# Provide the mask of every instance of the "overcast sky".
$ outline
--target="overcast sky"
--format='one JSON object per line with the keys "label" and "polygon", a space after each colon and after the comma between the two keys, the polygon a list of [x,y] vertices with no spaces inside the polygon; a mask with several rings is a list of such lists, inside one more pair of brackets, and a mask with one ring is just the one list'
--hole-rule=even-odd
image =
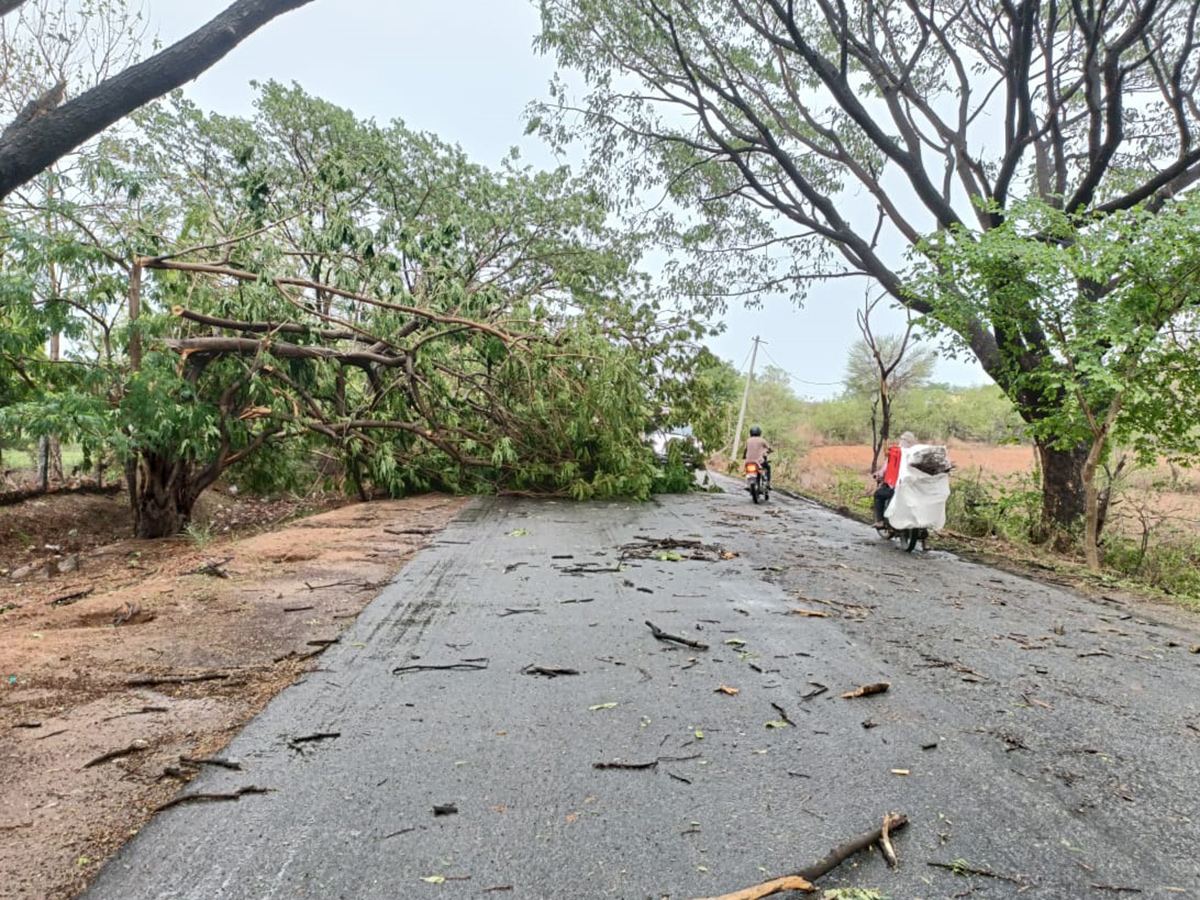
{"label": "overcast sky", "polygon": [[[528,163],[546,167],[571,160],[557,160],[537,138],[525,137],[522,112],[530,101],[544,97],[555,66],[551,59],[537,55],[531,45],[540,25],[533,0],[317,0],[268,24],[184,90],[201,107],[227,114],[250,114],[253,96],[250,81],[298,82],[307,92],[381,122],[400,118],[411,128],[435,133],[444,140],[459,144],[475,161],[495,166],[515,144]],[[789,371],[798,394],[818,399],[838,394],[849,347],[859,336],[854,313],[862,304],[863,283],[856,279],[816,288],[803,310],[780,299],[759,310],[731,309],[725,318],[726,332],[709,343],[717,354],[744,369],[754,335],[768,341],[759,356],[759,367],[771,362]],[[148,0],[151,28],[165,44],[186,35],[228,5],[229,0]],[[988,381],[977,365],[943,360],[934,378],[957,384],[976,384]],[[900,330],[904,318],[897,312],[880,319],[874,330]]]}

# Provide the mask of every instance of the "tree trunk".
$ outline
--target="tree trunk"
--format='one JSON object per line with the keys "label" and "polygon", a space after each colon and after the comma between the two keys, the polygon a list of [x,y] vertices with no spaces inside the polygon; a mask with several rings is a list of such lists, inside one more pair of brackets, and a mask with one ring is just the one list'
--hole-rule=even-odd
{"label": "tree trunk", "polygon": [[1067,450],[1055,449],[1038,443],[1037,447],[1042,469],[1042,540],[1051,542],[1055,550],[1062,552],[1068,550],[1074,542],[1073,536],[1086,513],[1086,493],[1084,481],[1084,468],[1088,455],[1088,447],[1082,446]]}
{"label": "tree trunk", "polygon": [[187,525],[195,502],[203,488],[198,485],[189,464],[144,451],[139,457],[127,464],[128,487],[135,520],[134,531],[136,537],[149,539],[167,537],[177,534]]}

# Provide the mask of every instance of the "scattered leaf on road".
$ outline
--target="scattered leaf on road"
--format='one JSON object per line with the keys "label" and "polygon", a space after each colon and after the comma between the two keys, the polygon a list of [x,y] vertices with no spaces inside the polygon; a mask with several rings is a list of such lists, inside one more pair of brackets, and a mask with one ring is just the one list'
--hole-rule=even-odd
{"label": "scattered leaf on road", "polygon": [[446,878],[440,875],[433,875],[431,876],[424,876],[420,878],[424,882],[434,884],[441,884],[445,882]]}
{"label": "scattered leaf on road", "polygon": [[776,720],[765,722],[765,728],[775,729],[791,727],[787,722]]}
{"label": "scattered leaf on road", "polygon": [[890,770],[892,774],[901,775],[909,775],[911,770],[905,769],[901,769],[898,768]]}
{"label": "scattered leaf on road", "polygon": [[825,612],[811,610],[800,608],[792,610],[792,614],[808,617],[828,618],[829,614]]}
{"label": "scattered leaf on road", "polygon": [[728,645],[737,646],[744,646],[746,642],[745,640],[736,638],[725,639],[724,643]]}
{"label": "scattered leaf on road", "polygon": [[713,692],[719,692],[731,696],[735,696],[739,693],[739,689],[722,684]]}
{"label": "scattered leaf on road", "polygon": [[660,561],[667,561],[676,562],[681,561],[685,558],[680,554],[668,551],[661,551],[655,554],[655,558]]}
{"label": "scattered leaf on road", "polygon": [[619,704],[616,702],[609,702],[590,706],[589,711],[603,710],[615,708]]}
{"label": "scattered leaf on road", "polygon": [[509,536],[518,537],[523,537],[528,535],[528,530],[524,528],[518,528],[508,533]]}

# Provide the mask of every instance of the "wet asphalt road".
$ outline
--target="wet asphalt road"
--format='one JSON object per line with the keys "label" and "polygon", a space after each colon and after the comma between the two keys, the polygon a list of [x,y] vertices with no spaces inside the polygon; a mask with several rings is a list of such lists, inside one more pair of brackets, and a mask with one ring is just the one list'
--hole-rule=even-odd
{"label": "wet asphalt road", "polygon": [[[867,528],[806,503],[778,498],[756,508],[743,493],[668,497],[643,505],[477,500],[401,573],[302,682],[281,694],[227,749],[245,771],[209,770],[185,792],[228,792],[250,785],[271,789],[233,802],[182,805],[159,815],[101,872],[86,900],[204,900],[460,898],[693,898],[722,894],[812,863],[835,845],[877,826],[886,810],[907,813],[912,823],[897,839],[901,867],[889,871],[877,852],[862,854],[818,882],[824,888],[856,886],[900,900],[960,897],[1200,897],[1200,654],[1200,630],[1174,611],[1096,600],[965,562],[943,552],[907,555]],[[700,540],[740,555],[714,561],[628,558],[639,537]],[[711,645],[700,651],[655,641],[644,621]],[[843,700],[844,691],[886,679],[889,693]],[[529,665],[579,669],[574,677],[521,674]],[[596,769],[595,762],[658,763],[647,769]],[[928,864],[955,862],[987,874],[958,874]],[[797,608],[829,613],[827,619],[795,615]],[[288,744],[321,733],[339,736]]]}

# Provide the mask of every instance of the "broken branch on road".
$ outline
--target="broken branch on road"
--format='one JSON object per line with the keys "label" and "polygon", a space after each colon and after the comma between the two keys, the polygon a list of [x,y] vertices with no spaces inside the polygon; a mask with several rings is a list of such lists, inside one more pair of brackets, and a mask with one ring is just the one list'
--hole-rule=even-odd
{"label": "broken branch on road", "polygon": [[531,675],[541,675],[550,678],[561,676],[577,675],[581,674],[579,670],[571,668],[538,666],[534,665],[527,665],[521,669],[522,674]]}
{"label": "broken branch on road", "polygon": [[813,882],[859,852],[881,841],[885,835],[899,830],[908,823],[907,817],[901,814],[887,814],[881,827],[851,840],[835,848],[818,862],[790,874],[766,881],[745,889],[704,900],[755,900],[786,891],[799,891],[812,892],[816,890]]}
{"label": "broken branch on road", "polygon": [[653,635],[657,640],[665,642],[674,642],[697,649],[704,650],[708,650],[710,645],[663,631],[647,619],[645,623],[651,630]]}
{"label": "broken branch on road", "polygon": [[392,669],[392,674],[399,675],[424,671],[462,671],[483,670],[488,668],[487,659],[472,661],[465,660],[457,663],[445,664],[414,664],[398,666]]}
{"label": "broken branch on road", "polygon": [[200,793],[178,796],[162,804],[154,809],[155,814],[170,808],[188,803],[201,802],[235,801],[247,794],[266,794],[270,789],[251,785],[243,787],[231,793]]}

